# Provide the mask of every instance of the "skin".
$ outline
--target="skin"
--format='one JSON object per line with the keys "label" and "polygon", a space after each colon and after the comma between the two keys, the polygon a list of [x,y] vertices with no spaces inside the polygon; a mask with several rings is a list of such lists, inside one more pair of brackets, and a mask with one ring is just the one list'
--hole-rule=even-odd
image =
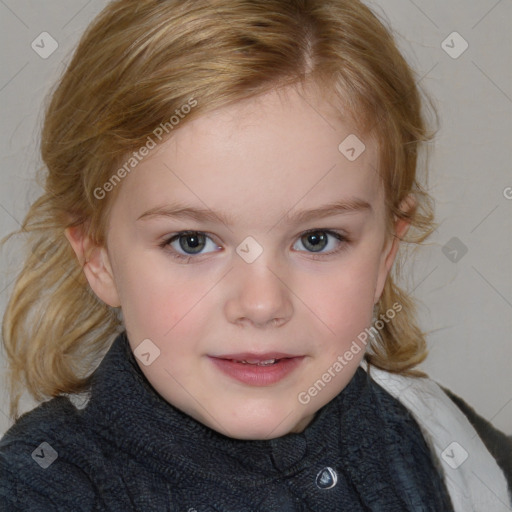
{"label": "skin", "polygon": [[[106,247],[98,247],[77,228],[67,228],[66,235],[83,266],[91,287],[101,300],[113,307],[121,306],[132,351],[146,338],[159,348],[160,354],[148,367],[136,360],[152,386],[167,401],[217,432],[239,439],[269,439],[305,429],[319,409],[335,397],[350,381],[365,353],[363,349],[307,404],[300,403],[297,396],[312,386],[350,346],[360,333],[371,324],[373,306],[379,299],[408,223],[395,219],[395,237],[385,238],[383,190],[375,171],[378,166],[377,145],[369,138],[361,137],[367,149],[352,163],[337,149],[341,141],[358,130],[351,122],[335,117],[333,109],[318,92],[300,93],[293,86],[228,106],[185,123],[123,179],[109,218]],[[284,379],[272,385],[257,387],[235,381],[215,367],[208,355],[273,351],[305,356],[298,368]],[[161,217],[137,220],[145,211],[177,201],[231,215],[233,224]],[[370,203],[371,209],[288,225],[283,215],[317,207],[354,196]],[[186,260],[173,260],[172,253],[186,254],[178,239],[165,248],[158,245],[185,229],[207,234],[201,253]],[[310,229],[338,231],[350,240],[340,242],[330,234],[317,253],[303,233]],[[264,250],[256,260],[248,264],[235,250],[250,235]]]}

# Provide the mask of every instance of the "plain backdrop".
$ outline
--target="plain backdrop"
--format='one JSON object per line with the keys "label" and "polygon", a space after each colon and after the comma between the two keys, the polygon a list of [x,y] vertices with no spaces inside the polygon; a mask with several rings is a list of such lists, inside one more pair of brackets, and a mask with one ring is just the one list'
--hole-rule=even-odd
{"label": "plain backdrop", "polygon": [[[434,100],[440,116],[440,125],[430,163],[430,191],[436,199],[436,216],[440,225],[426,246],[417,251],[406,268],[410,277],[404,285],[420,300],[419,314],[422,328],[428,332],[429,358],[421,366],[430,376],[462,397],[481,415],[507,434],[512,434],[512,171],[512,35],[512,2],[508,0],[414,0],[380,0],[367,3],[394,28],[398,44],[417,72],[421,85]],[[30,204],[41,192],[33,178],[40,161],[38,152],[43,99],[63,69],[85,27],[108,2],[101,0],[0,0],[1,51],[0,90],[1,114],[0,237],[18,228]],[[1,254],[0,310],[3,314],[22,255],[15,245],[10,244]],[[6,390],[3,384],[0,399],[0,435],[10,426]],[[27,397],[23,402],[23,410],[30,410],[35,404]],[[2,350],[1,363],[5,374],[5,358]],[[57,46],[51,55],[44,55]]]}

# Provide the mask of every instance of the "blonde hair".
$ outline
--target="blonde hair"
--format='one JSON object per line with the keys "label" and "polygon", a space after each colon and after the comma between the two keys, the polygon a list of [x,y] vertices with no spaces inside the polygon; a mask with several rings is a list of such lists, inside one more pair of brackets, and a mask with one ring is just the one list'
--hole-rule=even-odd
{"label": "blonde hair", "polygon": [[[17,419],[20,395],[26,388],[35,400],[87,390],[93,368],[123,325],[118,310],[102,303],[91,290],[64,232],[67,226],[82,226],[97,244],[104,244],[109,210],[122,183],[102,200],[93,192],[104,185],[127,156],[144,145],[157,127],[193,98],[198,104],[180,122],[180,127],[203,113],[287,85],[311,80],[332,92],[357,121],[362,132],[373,133],[380,145],[380,174],[384,185],[389,231],[394,216],[411,220],[411,228],[405,241],[420,244],[434,231],[432,200],[415,175],[421,145],[432,138],[426,127],[421,99],[412,70],[400,54],[389,30],[366,6],[355,0],[210,0],[119,0],[111,2],[88,27],[47,105],[41,143],[44,172],[44,193],[31,207],[20,229],[2,240],[23,232],[27,237],[27,255],[10,297],[2,323],[3,340],[10,367],[11,418]],[[390,371],[419,376],[426,374],[412,368],[427,357],[425,337],[415,321],[415,301],[395,283],[400,265],[396,264],[386,283],[377,311],[382,314],[399,302],[403,310],[380,330],[381,338],[373,341],[365,356],[371,364]],[[417,208],[408,214],[399,209],[400,202],[410,193],[416,198]]]}

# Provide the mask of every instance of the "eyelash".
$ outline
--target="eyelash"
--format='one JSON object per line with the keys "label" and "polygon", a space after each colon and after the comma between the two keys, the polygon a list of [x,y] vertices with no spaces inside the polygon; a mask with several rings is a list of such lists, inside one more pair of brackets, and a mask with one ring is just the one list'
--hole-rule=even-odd
{"label": "eyelash", "polygon": [[[311,252],[312,258],[314,260],[319,260],[339,253],[345,250],[350,241],[346,236],[339,232],[333,230],[323,229],[312,229],[299,234],[298,240],[307,235],[317,233],[323,233],[332,236],[341,243],[339,248],[326,253],[315,253]],[[183,236],[194,234],[204,235],[211,240],[211,238],[206,233],[199,231],[194,231],[191,230],[187,231],[182,231],[175,234],[163,241],[159,246],[163,249],[173,258],[179,261],[187,260],[186,263],[193,259],[201,256],[201,254],[193,255],[184,255],[179,253],[170,247],[171,243]]]}

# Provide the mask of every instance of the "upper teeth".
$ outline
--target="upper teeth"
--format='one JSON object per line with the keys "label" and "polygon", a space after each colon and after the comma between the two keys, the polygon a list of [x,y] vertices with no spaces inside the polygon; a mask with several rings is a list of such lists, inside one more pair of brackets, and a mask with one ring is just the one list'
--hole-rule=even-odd
{"label": "upper teeth", "polygon": [[268,360],[263,361],[255,360],[248,360],[238,361],[245,364],[254,364],[259,365],[261,366],[274,364],[276,361],[276,359],[270,359]]}

